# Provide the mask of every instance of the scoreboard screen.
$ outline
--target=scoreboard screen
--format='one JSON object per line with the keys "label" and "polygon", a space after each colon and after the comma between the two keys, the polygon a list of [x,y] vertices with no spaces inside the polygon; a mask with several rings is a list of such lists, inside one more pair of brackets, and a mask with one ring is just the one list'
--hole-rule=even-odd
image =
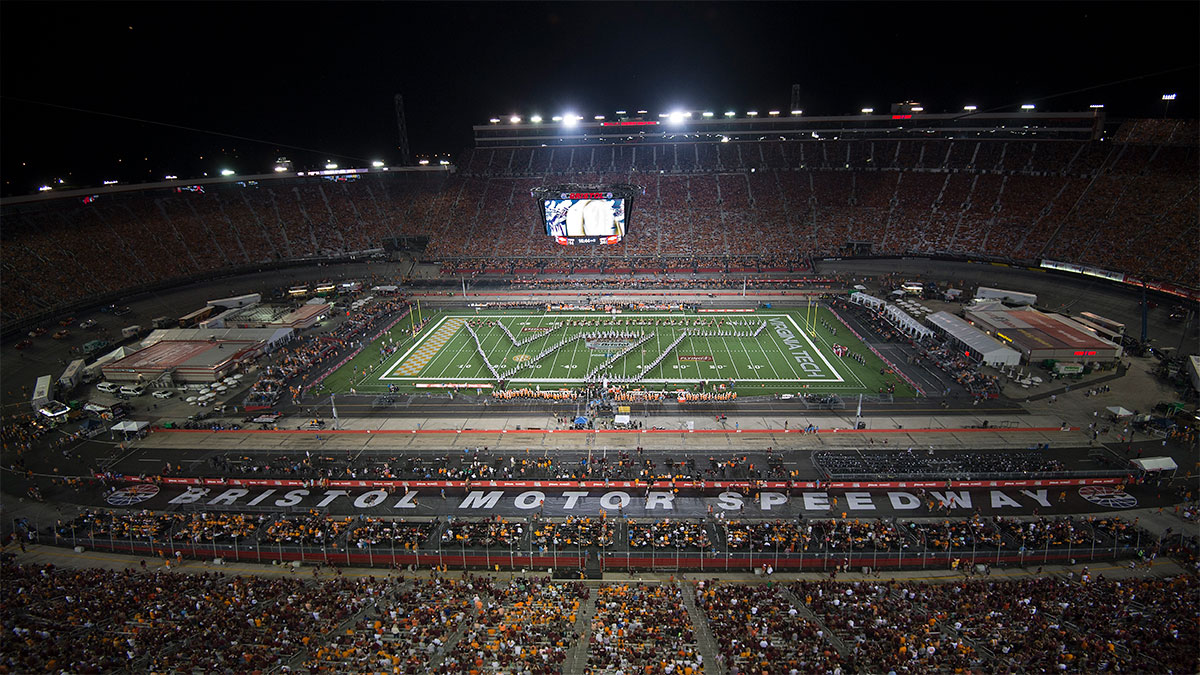
{"label": "scoreboard screen", "polygon": [[533,190],[533,196],[538,200],[545,233],[559,244],[570,245],[592,244],[607,245],[619,243],[626,234],[634,196],[640,188],[633,186],[592,186],[564,185]]}
{"label": "scoreboard screen", "polygon": [[[582,199],[559,199],[548,199],[543,202],[543,209],[547,235],[559,239],[565,238],[575,240],[569,243],[597,243],[616,243],[625,233],[625,199]],[[615,241],[605,241],[615,237]]]}

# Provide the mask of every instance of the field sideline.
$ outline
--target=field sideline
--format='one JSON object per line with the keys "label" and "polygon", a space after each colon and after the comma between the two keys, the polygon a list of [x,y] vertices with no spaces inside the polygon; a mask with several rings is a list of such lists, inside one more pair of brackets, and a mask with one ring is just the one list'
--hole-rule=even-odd
{"label": "field sideline", "polygon": [[[635,312],[612,315],[589,313],[512,311],[454,311],[433,313],[425,330],[413,339],[402,323],[324,381],[321,392],[385,393],[391,387],[399,391],[429,390],[431,385],[484,386],[496,384],[465,324],[470,321],[491,364],[499,370],[521,368],[507,379],[509,388],[555,388],[583,386],[587,373],[610,359],[623,343],[619,340],[597,344],[571,338],[580,333],[623,333],[647,339],[627,354],[613,361],[607,371],[612,377],[632,377],[665,351],[685,329],[702,333],[687,335],[631,388],[697,390],[703,381],[709,391],[724,386],[745,395],[784,393],[872,394],[897,381],[894,375],[880,373],[884,365],[823,307],[809,313],[813,329],[806,329],[804,309],[775,310],[738,314]],[[862,356],[864,363],[834,354],[834,343]],[[536,356],[565,338],[568,343],[539,360]],[[393,353],[382,356],[379,343],[396,347]],[[910,395],[907,387],[896,386],[896,396]],[[763,322],[767,324],[756,337],[749,337]],[[561,325],[580,321],[587,325]]]}

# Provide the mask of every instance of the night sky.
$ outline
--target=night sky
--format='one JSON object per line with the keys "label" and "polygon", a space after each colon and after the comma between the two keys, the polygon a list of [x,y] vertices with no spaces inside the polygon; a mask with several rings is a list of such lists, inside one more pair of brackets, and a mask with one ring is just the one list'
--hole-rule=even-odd
{"label": "night sky", "polygon": [[[413,154],[458,153],[471,144],[471,126],[494,116],[577,113],[587,116],[639,109],[788,110],[792,83],[801,84],[806,115],[845,114],[909,99],[922,102],[928,112],[958,111],[966,103],[1012,110],[1024,102],[1129,78],[1134,81],[1040,101],[1039,110],[1080,110],[1102,102],[1111,116],[1162,116],[1164,93],[1178,92],[1170,117],[1197,117],[1200,3],[715,3],[338,3],[70,3],[8,1],[0,5],[0,144],[5,195],[24,194],[62,177],[65,187],[95,185],[106,179],[133,182],[215,174],[225,166],[244,174],[268,172],[279,154],[292,158],[297,169],[317,167],[328,160],[358,167],[373,159],[398,160],[393,94],[404,94]],[[248,137],[262,142],[238,140],[35,104],[28,100]]]}

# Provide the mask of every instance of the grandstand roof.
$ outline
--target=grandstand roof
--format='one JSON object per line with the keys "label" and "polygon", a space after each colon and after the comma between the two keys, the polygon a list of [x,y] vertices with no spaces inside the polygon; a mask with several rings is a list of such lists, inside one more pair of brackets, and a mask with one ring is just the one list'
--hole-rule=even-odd
{"label": "grandstand roof", "polygon": [[609,121],[597,120],[565,126],[561,123],[500,122],[473,126],[476,147],[493,147],[663,142],[682,143],[694,142],[873,137],[956,138],[976,137],[999,138],[1058,138],[1095,139],[1101,136],[1105,122],[1103,109],[1089,111],[913,114],[909,113],[841,115],[836,116],[787,115],[758,117],[693,116],[678,122],[645,116],[623,117]]}

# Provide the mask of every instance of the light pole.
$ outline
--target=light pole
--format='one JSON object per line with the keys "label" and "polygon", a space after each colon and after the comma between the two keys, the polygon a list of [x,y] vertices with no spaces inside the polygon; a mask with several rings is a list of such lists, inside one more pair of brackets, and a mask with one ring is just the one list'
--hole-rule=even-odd
{"label": "light pole", "polygon": [[1168,94],[1163,94],[1161,99],[1165,102],[1164,105],[1164,120],[1168,115],[1170,102],[1176,99],[1177,95],[1176,93],[1170,93]]}

